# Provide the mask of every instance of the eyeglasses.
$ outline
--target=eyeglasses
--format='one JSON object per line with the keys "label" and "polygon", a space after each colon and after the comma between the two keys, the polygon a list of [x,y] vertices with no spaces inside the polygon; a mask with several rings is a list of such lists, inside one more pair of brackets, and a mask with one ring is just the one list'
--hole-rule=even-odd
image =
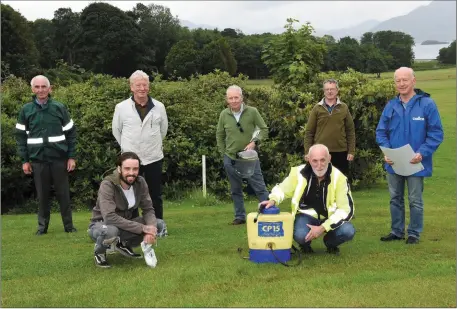
{"label": "eyeglasses", "polygon": [[244,131],[239,122],[237,122],[237,126],[242,134],[243,132],[244,134]]}
{"label": "eyeglasses", "polygon": [[328,89],[324,89],[324,92],[334,92],[338,90],[335,88],[330,88]]}

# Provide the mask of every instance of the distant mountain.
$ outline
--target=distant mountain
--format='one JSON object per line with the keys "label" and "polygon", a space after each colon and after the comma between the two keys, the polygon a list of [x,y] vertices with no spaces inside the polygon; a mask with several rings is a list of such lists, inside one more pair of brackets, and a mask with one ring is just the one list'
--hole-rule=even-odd
{"label": "distant mountain", "polygon": [[327,34],[333,36],[337,40],[344,37],[349,36],[358,40],[360,40],[361,36],[365,33],[369,31],[374,27],[380,24],[382,22],[375,20],[368,20],[361,23],[351,27],[339,29],[327,30],[316,29],[315,35],[320,37]]}
{"label": "distant mountain", "polygon": [[[195,24],[189,21],[185,20],[180,20],[180,22],[181,26],[186,27],[187,27],[192,30],[193,29],[203,28],[204,29],[212,29],[210,30],[217,28],[217,27],[212,26],[204,24]],[[219,29],[222,30],[224,29]]]}
{"label": "distant mountain", "polygon": [[[331,35],[337,40],[343,37],[348,36],[359,40],[364,33],[369,32],[375,32],[384,30],[401,31],[410,34],[415,40],[416,45],[420,45],[423,41],[432,40],[451,42],[456,39],[456,1],[441,1],[435,0],[428,5],[424,5],[417,8],[405,15],[392,18],[384,21],[368,20],[354,26],[340,29],[322,30],[324,29],[315,29],[315,36]],[[278,34],[284,32],[284,27],[278,27],[256,31],[245,31],[242,29],[245,34],[262,33],[269,32],[274,34]],[[200,28],[215,29],[215,26],[195,24],[189,21],[181,20],[181,25],[186,26],[190,29]],[[385,2],[390,5],[392,2]]]}
{"label": "distant mountain", "polygon": [[385,21],[370,29],[371,32],[375,32],[384,30],[401,31],[410,34],[415,40],[416,45],[418,45],[425,40],[452,41],[456,39],[456,1],[437,1],[435,0],[428,5],[419,7],[412,11],[406,15],[393,18]]}
{"label": "distant mountain", "polygon": [[[373,27],[379,24],[381,21],[373,20],[368,20],[354,26],[345,28],[337,29],[326,30],[322,29],[315,29],[314,35],[321,37],[325,35],[331,35],[337,40],[343,37],[348,36],[358,39],[362,36],[362,34],[368,31]],[[267,29],[262,32],[269,32],[275,34],[279,34],[285,31],[284,27],[276,27],[278,28]],[[260,31],[256,33],[261,33]]]}

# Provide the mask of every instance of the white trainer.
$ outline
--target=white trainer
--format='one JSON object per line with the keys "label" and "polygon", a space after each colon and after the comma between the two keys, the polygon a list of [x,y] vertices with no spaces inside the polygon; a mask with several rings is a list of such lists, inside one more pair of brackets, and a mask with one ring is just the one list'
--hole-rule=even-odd
{"label": "white trainer", "polygon": [[152,246],[152,244],[147,244],[143,241],[142,243],[141,241],[141,247],[144,254],[144,258],[146,263],[149,267],[155,268],[157,264],[157,258],[155,254],[155,252]]}

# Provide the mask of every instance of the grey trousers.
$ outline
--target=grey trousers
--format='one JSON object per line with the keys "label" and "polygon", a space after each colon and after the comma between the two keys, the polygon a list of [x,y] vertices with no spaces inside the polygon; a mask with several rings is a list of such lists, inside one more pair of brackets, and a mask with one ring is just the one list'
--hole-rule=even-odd
{"label": "grey trousers", "polygon": [[73,227],[71,206],[70,205],[69,178],[68,180],[67,161],[65,160],[57,160],[59,161],[47,162],[32,162],[33,175],[38,198],[39,199],[38,220],[38,229],[42,231],[47,231],[50,219],[51,206],[49,200],[50,196],[51,184],[53,184],[55,189],[56,197],[59,203],[62,220],[65,230],[71,230]]}
{"label": "grey trousers", "polygon": [[[128,231],[120,229],[115,226],[111,225],[105,225],[103,221],[90,223],[88,231],[89,236],[95,243],[95,253],[105,253],[107,248],[107,247],[102,244],[104,240],[118,236],[123,244],[130,247],[136,247],[140,245],[143,240],[143,234],[138,234],[132,233]],[[164,221],[160,219],[157,219],[157,226],[158,234],[163,229],[164,225]],[[147,224],[142,217],[136,217],[130,221],[138,222],[142,224]]]}

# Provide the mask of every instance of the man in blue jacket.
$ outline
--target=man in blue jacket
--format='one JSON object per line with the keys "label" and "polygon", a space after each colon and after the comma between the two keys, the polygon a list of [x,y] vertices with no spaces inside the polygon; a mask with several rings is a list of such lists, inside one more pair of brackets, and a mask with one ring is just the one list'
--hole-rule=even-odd
{"label": "man in blue jacket", "polygon": [[416,81],[413,70],[406,67],[402,67],[395,71],[394,77],[396,88],[399,94],[387,103],[382,114],[376,130],[376,140],[379,146],[390,148],[396,148],[410,144],[416,155],[409,161],[413,164],[423,163],[424,169],[410,176],[396,175],[392,167],[393,163],[388,157],[384,157],[390,196],[391,232],[386,236],[381,237],[381,241],[404,240],[405,217],[404,190],[406,181],[408,188],[408,195],[410,210],[410,221],[407,231],[408,237],[405,244],[417,244],[423,229],[423,202],[422,195],[424,183],[424,177],[432,176],[432,156],[443,140],[443,131],[439,113],[435,103],[429,94],[414,88]]}

